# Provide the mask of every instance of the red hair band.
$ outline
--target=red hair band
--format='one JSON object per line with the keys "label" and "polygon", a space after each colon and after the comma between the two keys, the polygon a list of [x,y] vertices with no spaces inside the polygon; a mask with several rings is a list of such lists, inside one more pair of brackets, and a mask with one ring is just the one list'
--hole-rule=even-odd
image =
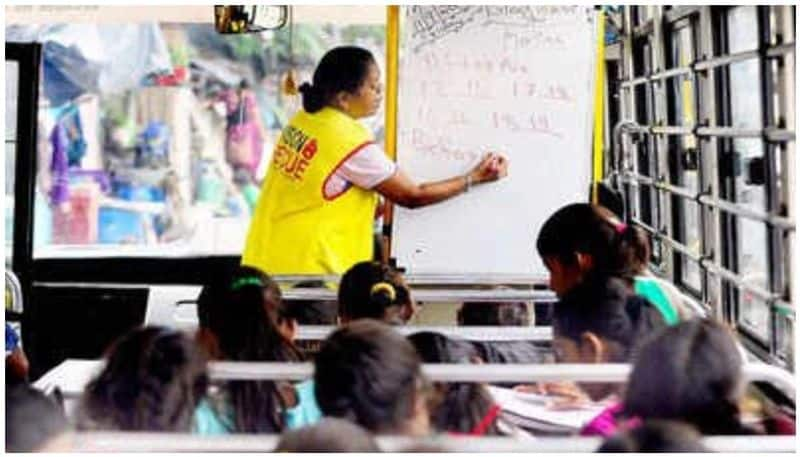
{"label": "red hair band", "polygon": [[481,436],[485,435],[491,425],[496,419],[501,411],[500,405],[494,404],[480,421],[469,433],[449,432],[450,435],[457,436]]}

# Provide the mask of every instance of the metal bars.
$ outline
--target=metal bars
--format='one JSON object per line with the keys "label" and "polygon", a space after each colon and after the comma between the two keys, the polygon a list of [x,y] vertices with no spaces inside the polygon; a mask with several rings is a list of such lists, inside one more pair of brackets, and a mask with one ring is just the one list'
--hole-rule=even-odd
{"label": "metal bars", "polygon": [[761,57],[765,57],[770,59],[781,58],[790,53],[794,54],[795,50],[795,43],[793,42],[766,48],[763,50],[755,50],[740,52],[718,57],[698,60],[687,66],[680,66],[667,69],[644,76],[637,77],[620,83],[623,88],[627,88],[646,83],[678,76],[691,74],[695,72],[702,72],[744,61]]}
{"label": "metal bars", "polygon": [[[649,231],[658,245],[667,248],[657,268],[680,286],[685,274],[681,258],[700,266],[701,289],[693,292],[719,316],[737,325],[740,318],[739,294],[729,291],[745,291],[760,301],[765,302],[770,314],[769,323],[768,360],[777,360],[779,337],[793,329],[781,330],[781,325],[792,326],[794,289],[789,287],[791,266],[790,250],[797,224],[789,194],[793,188],[795,127],[793,98],[795,46],[793,6],[757,6],[758,41],[752,41],[752,50],[742,46],[728,51],[729,34],[739,30],[727,28],[730,7],[649,7],[647,17],[637,28],[634,19],[643,7],[624,7],[622,72],[619,88],[621,119],[614,131],[609,176],[613,185],[624,193],[629,219]],[[745,126],[732,122],[730,82],[736,63],[758,61],[763,122]],[[740,160],[733,147],[744,139],[759,140],[763,149],[765,202],[763,209],[736,202],[736,187],[743,179],[732,160]],[[742,247],[740,218],[765,223],[767,236],[768,280],[764,286],[753,285],[741,271],[738,261]],[[681,233],[688,229],[686,201],[699,207],[699,247],[690,248]],[[686,34],[686,27],[690,27],[694,58],[689,62],[669,57],[679,33]],[[688,86],[689,95],[664,91],[670,78]],[[696,170],[697,185],[687,185],[680,179],[685,170]],[[694,146],[677,137],[695,137]],[[676,103],[672,112],[663,110],[666,103]],[[745,9],[735,12],[739,17],[750,17]],[[679,108],[691,109],[683,120]],[[695,160],[694,165],[686,166],[684,160]],[[667,97],[686,96],[681,101]]]}

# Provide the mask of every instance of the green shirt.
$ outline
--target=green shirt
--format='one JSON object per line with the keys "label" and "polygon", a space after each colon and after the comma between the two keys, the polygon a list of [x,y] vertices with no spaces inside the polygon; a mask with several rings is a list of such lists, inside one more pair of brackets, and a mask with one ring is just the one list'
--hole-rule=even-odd
{"label": "green shirt", "polygon": [[661,288],[656,280],[647,277],[637,276],[634,282],[634,287],[635,293],[647,299],[662,315],[665,321],[669,325],[674,325],[678,323],[680,319],[677,311],[675,307],[670,301],[666,294]]}

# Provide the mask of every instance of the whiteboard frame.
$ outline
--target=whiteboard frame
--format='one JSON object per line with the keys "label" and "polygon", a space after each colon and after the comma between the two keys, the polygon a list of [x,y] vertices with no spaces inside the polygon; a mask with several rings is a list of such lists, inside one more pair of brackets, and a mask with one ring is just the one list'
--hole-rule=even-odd
{"label": "whiteboard frame", "polygon": [[[396,211],[395,204],[390,202],[391,210],[391,216],[388,261],[392,266],[407,275],[425,277],[447,277],[450,284],[491,283],[504,284],[525,282],[535,284],[546,283],[547,279],[539,273],[507,273],[485,272],[462,273],[444,272],[414,272],[409,265],[397,265],[397,239],[401,238],[397,222],[401,217],[402,212]],[[592,190],[595,183],[594,176],[594,150],[592,140],[594,132],[595,96],[597,89],[597,73],[600,69],[598,58],[598,48],[596,40],[605,38],[597,35],[604,17],[603,12],[595,7],[592,16],[594,45],[591,52],[594,72],[590,83],[591,109],[587,110],[587,137],[591,157],[587,164],[590,178],[586,185],[586,202],[590,203],[592,199]],[[396,142],[398,137],[397,132],[400,120],[396,113],[394,125],[395,131],[392,136],[395,142],[392,146],[393,151],[397,150]],[[400,70],[399,57],[398,62],[394,63],[397,72],[395,76],[396,80],[391,83],[399,87]],[[398,43],[405,32],[398,18]],[[392,102],[394,107],[399,106],[399,89],[394,92],[395,98]],[[401,6],[399,17],[403,17],[407,6]],[[393,159],[397,160],[396,151]],[[384,234],[388,230],[384,226]],[[399,52],[393,55],[399,56]]]}

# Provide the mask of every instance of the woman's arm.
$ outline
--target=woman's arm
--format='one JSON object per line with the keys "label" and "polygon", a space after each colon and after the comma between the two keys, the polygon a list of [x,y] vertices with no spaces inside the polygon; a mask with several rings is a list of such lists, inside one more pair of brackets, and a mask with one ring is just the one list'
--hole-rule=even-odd
{"label": "woman's arm", "polygon": [[398,169],[394,175],[378,185],[373,189],[394,203],[407,208],[417,208],[437,203],[455,196],[464,192],[471,186],[500,179],[507,175],[508,167],[508,161],[504,156],[494,153],[490,153],[472,170],[467,174],[440,181],[418,184],[414,183],[402,170]]}

